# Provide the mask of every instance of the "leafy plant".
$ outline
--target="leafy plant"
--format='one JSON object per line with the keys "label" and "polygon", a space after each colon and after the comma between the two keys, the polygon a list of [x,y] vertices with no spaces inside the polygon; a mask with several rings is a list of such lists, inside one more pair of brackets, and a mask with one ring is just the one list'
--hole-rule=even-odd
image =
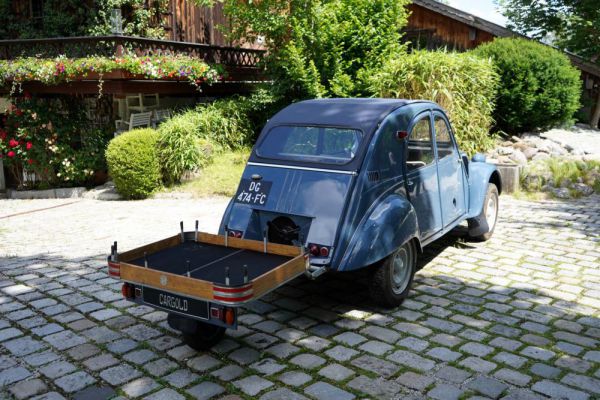
{"label": "leafy plant", "polygon": [[127,35],[160,38],[165,37],[165,32],[161,24],[162,13],[168,11],[169,0],[97,0],[90,2],[75,0],[43,0],[39,15],[25,19],[23,15],[30,16],[30,2],[15,2],[11,0],[0,0],[0,37],[7,39],[105,35],[113,33],[110,18],[113,9],[119,9],[123,16],[123,32]]}
{"label": "leafy plant", "polygon": [[[275,90],[289,101],[307,98],[333,96],[357,96],[366,94],[366,80],[386,58],[404,52],[404,47],[401,43],[401,30],[407,23],[408,13],[406,7],[408,0],[263,0],[258,2],[231,0],[222,0],[225,13],[231,22],[223,29],[229,38],[240,43],[254,43],[259,37],[264,38],[268,53],[265,63],[268,67],[267,72],[275,79]],[[215,0],[196,0],[200,5],[214,4]]]}
{"label": "leafy plant", "polygon": [[416,51],[408,55],[402,55],[390,59],[385,63],[380,72],[374,75],[371,80],[371,91],[382,97],[417,99],[425,99],[437,102],[447,111],[454,128],[456,137],[462,150],[471,154],[489,149],[493,144],[493,137],[488,133],[493,122],[492,115],[495,93],[498,82],[498,78],[490,61],[464,53]]}
{"label": "leafy plant", "polygon": [[155,130],[147,128],[128,131],[111,140],[106,151],[106,157],[109,169],[109,173],[113,179],[117,190],[125,199],[144,199],[160,187],[161,183],[161,166],[157,146],[159,135]]}
{"label": "leafy plant", "polygon": [[224,71],[220,66],[210,67],[202,60],[186,56],[151,56],[139,57],[127,54],[121,57],[102,57],[98,56],[74,59],[63,57],[52,59],[26,58],[18,58],[14,60],[0,60],[0,85],[4,85],[7,81],[11,81],[15,84],[26,81],[40,81],[47,84],[54,84],[79,78],[86,78],[93,74],[100,75],[113,71],[119,70],[153,79],[175,79],[186,80],[196,86],[202,83],[210,84],[218,80],[222,79]]}
{"label": "leafy plant", "polygon": [[[106,133],[101,130],[86,129],[85,116],[75,98],[69,97],[59,97],[55,99],[45,99],[33,98],[27,94],[22,97],[15,98],[5,118],[4,128],[0,130],[0,155],[19,188],[36,184],[42,187],[85,184],[90,181],[95,172],[105,168],[103,153],[108,141]],[[35,174],[35,179],[24,181],[23,172]]]}
{"label": "leafy plant", "polygon": [[482,45],[474,50],[473,54],[487,58],[491,58],[500,77],[500,83],[494,116],[498,129],[513,134],[540,129],[546,129],[570,121],[580,105],[581,84],[579,71],[571,65],[569,59],[559,51],[531,40],[512,38],[501,38]]}

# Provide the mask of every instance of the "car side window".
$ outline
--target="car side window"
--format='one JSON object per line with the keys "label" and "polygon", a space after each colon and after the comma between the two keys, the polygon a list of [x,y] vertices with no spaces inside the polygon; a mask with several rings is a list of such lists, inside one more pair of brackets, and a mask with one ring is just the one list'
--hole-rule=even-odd
{"label": "car side window", "polygon": [[452,154],[454,150],[454,146],[452,140],[449,127],[445,119],[438,115],[434,115],[434,123],[436,135],[436,143],[438,155],[438,159],[441,159],[447,156]]}
{"label": "car side window", "polygon": [[409,171],[429,165],[434,161],[434,155],[432,143],[431,126],[429,115],[416,122],[409,136],[408,146],[407,167]]}

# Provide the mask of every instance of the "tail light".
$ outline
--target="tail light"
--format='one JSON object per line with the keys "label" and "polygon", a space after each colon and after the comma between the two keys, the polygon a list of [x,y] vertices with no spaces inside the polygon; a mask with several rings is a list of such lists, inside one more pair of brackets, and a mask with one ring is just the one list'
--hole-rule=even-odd
{"label": "tail light", "polygon": [[131,284],[127,283],[124,283],[122,287],[122,295],[127,299],[134,299],[135,297],[135,286]]}
{"label": "tail light", "polygon": [[311,255],[315,257],[328,257],[330,253],[330,249],[328,246],[324,246],[315,244],[310,244],[308,248]]}
{"label": "tail light", "polygon": [[233,309],[231,308],[225,308],[224,317],[224,322],[228,325],[233,325],[235,320],[235,313]]}
{"label": "tail light", "polygon": [[235,321],[235,312],[233,308],[225,307],[219,307],[211,306],[210,313],[211,319],[217,319],[223,322],[228,325],[233,325]]}

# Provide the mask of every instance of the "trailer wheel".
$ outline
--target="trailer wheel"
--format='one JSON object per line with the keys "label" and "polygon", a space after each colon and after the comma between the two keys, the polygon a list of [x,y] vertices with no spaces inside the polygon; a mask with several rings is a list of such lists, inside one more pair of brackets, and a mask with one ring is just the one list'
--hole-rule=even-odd
{"label": "trailer wheel", "polygon": [[220,327],[202,322],[198,322],[196,332],[192,334],[188,333],[182,333],[185,343],[189,346],[198,351],[207,350],[219,342],[225,334],[226,328]]}
{"label": "trailer wheel", "polygon": [[483,208],[480,215],[473,219],[468,220],[470,231],[471,228],[480,224],[484,221],[487,225],[488,228],[486,232],[477,232],[477,234],[470,234],[471,239],[478,241],[487,241],[492,237],[496,224],[498,215],[499,203],[499,198],[498,189],[495,184],[489,183],[484,201]]}
{"label": "trailer wheel", "polygon": [[373,272],[369,287],[371,296],[374,301],[381,305],[394,307],[398,306],[405,300],[409,293],[416,269],[417,253],[416,248],[413,242],[409,241],[403,245],[383,261]]}

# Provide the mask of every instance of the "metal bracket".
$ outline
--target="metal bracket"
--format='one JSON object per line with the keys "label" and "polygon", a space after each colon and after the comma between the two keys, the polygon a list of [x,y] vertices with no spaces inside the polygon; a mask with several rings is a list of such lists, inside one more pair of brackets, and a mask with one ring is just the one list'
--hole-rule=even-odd
{"label": "metal bracket", "polygon": [[314,280],[320,276],[327,272],[327,267],[324,266],[320,267],[312,265],[309,265],[309,266],[305,272],[305,277],[306,275],[309,279]]}

